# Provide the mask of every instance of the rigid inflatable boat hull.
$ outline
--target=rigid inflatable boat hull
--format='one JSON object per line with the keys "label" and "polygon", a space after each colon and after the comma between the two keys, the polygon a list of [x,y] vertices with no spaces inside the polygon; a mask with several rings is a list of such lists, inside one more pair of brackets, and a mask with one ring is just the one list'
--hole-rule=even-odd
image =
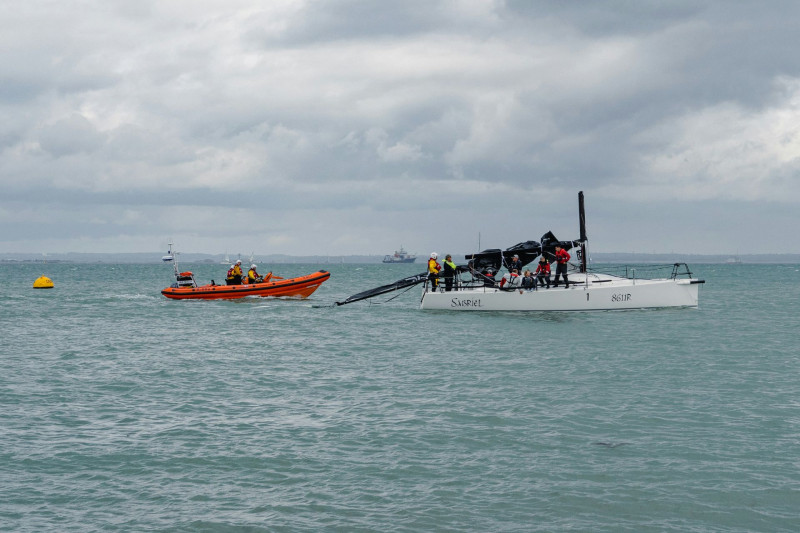
{"label": "rigid inflatable boat hull", "polygon": [[330,273],[326,271],[320,271],[304,276],[260,283],[236,285],[206,285],[195,287],[170,287],[160,291],[165,297],[178,300],[191,299],[209,300],[214,299],[236,299],[250,296],[269,297],[284,297],[307,298],[323,283],[330,278]]}

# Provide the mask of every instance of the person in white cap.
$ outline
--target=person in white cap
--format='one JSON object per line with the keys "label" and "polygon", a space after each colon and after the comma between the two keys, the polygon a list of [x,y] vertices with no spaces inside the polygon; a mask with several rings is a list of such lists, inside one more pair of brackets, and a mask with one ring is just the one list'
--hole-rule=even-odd
{"label": "person in white cap", "polygon": [[241,260],[237,260],[235,264],[231,266],[227,274],[226,281],[227,285],[240,285],[242,282],[242,277]]}
{"label": "person in white cap", "polygon": [[247,280],[249,284],[257,283],[262,281],[262,277],[257,273],[257,265],[252,263],[248,272]]}
{"label": "person in white cap", "polygon": [[430,255],[430,259],[428,261],[428,276],[431,283],[431,291],[436,291],[438,287],[438,283],[439,273],[442,267],[437,261],[438,255],[435,251]]}

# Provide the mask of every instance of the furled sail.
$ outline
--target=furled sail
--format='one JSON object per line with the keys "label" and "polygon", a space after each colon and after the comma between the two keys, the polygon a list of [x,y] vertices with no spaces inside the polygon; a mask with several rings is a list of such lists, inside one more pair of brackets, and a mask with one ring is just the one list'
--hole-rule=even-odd
{"label": "furled sail", "polygon": [[526,241],[507,248],[503,253],[503,260],[504,266],[508,267],[514,255],[518,255],[521,263],[523,267],[528,264],[534,261],[541,253],[542,248],[540,243],[536,241]]}
{"label": "furled sail", "polygon": [[478,253],[466,255],[465,258],[473,269],[478,272],[484,272],[491,270],[495,273],[499,271],[502,266],[508,267],[514,255],[518,255],[523,267],[536,259],[541,252],[541,246],[539,242],[535,241],[527,241],[510,247],[505,250],[495,249],[488,249]]}
{"label": "furled sail", "polygon": [[485,272],[489,270],[496,272],[499,270],[502,264],[502,251],[499,249],[488,249],[474,254],[466,255],[465,259],[469,261],[469,265],[476,271],[481,272]]}
{"label": "furled sail", "polygon": [[551,230],[542,236],[541,241],[541,254],[545,256],[551,263],[555,261],[555,247],[559,246],[568,251],[579,244],[579,241],[559,241],[552,232]]}

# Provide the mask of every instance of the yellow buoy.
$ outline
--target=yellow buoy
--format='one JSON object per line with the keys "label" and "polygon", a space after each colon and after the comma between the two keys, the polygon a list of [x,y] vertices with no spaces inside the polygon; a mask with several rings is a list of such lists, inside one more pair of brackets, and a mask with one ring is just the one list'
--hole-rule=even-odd
{"label": "yellow buoy", "polygon": [[53,281],[49,278],[45,276],[41,276],[35,280],[33,284],[33,288],[45,289],[46,288],[54,288]]}

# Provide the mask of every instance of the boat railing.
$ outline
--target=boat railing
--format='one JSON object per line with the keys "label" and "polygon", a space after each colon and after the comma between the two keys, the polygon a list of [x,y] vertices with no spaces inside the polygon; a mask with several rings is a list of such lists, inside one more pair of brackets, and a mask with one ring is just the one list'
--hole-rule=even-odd
{"label": "boat railing", "polygon": [[[459,272],[453,277],[452,288],[453,291],[475,290],[482,289],[496,289],[498,285],[486,285],[484,281],[466,273]],[[424,281],[423,292],[442,292],[446,292],[446,285],[445,278],[440,275],[438,279],[438,283],[435,291],[431,287],[431,282],[429,278]]]}
{"label": "boat railing", "polygon": [[[602,279],[602,275],[607,275],[629,279],[633,281],[642,280],[692,278],[692,274],[687,263],[673,263],[671,264],[655,264],[611,265],[595,266],[587,270],[580,284],[601,283],[608,280]],[[499,280],[495,280],[495,285],[487,285],[479,273],[459,272],[454,276],[453,285],[453,290],[473,290],[488,289],[493,290],[498,287]],[[445,279],[440,276],[436,292],[445,292]],[[426,279],[424,283],[424,292],[432,292],[431,281]],[[573,269],[571,273],[577,273],[578,269]]]}
{"label": "boat railing", "polygon": [[671,264],[646,264],[624,265],[612,265],[594,266],[587,270],[587,275],[594,274],[605,274],[635,280],[667,279],[692,278],[692,274],[687,263],[673,263]]}
{"label": "boat railing", "polygon": [[[597,266],[587,269],[584,276],[580,276],[577,283],[583,285],[606,282],[611,280],[603,278],[603,275],[629,279],[635,282],[639,280],[676,279],[694,279],[687,263],[673,263],[671,264],[656,264],[610,265]],[[481,278],[481,274],[461,271],[456,274],[453,281],[453,290],[496,290],[499,286],[499,281],[495,280],[495,285],[487,285],[485,280]],[[445,292],[444,278],[440,277],[436,292]],[[424,292],[432,291],[430,280],[426,278],[424,286]],[[571,274],[577,273],[578,269],[572,269]]]}

